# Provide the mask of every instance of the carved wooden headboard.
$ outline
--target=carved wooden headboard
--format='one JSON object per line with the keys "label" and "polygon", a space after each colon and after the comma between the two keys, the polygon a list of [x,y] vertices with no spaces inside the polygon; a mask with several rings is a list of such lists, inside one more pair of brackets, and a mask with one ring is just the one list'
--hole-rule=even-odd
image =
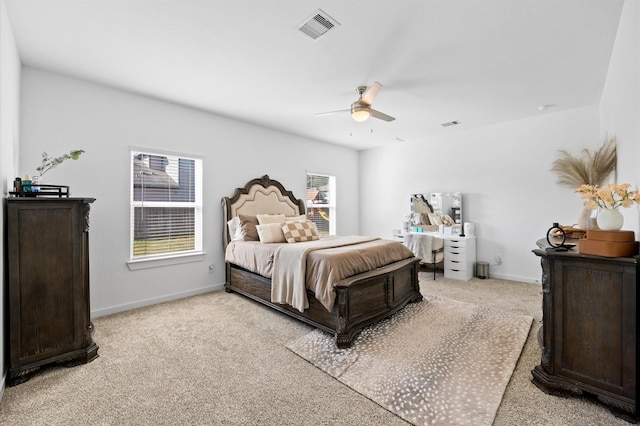
{"label": "carved wooden headboard", "polygon": [[231,237],[228,231],[227,222],[234,217],[240,214],[248,215],[267,214],[284,214],[287,216],[293,216],[305,214],[305,201],[301,199],[296,198],[291,191],[285,189],[279,181],[270,179],[268,175],[265,175],[260,178],[253,179],[247,183],[244,187],[236,188],[234,194],[230,197],[222,197],[223,219],[223,247],[227,245]]}

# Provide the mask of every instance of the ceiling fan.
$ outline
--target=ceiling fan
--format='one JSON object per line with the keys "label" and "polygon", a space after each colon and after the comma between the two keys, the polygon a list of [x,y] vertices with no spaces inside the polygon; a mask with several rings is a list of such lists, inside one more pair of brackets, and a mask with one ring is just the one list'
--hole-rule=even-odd
{"label": "ceiling fan", "polygon": [[353,119],[358,122],[365,122],[370,116],[376,118],[389,122],[396,119],[393,117],[371,108],[371,104],[378,93],[383,86],[379,82],[375,82],[370,86],[357,86],[356,91],[359,95],[359,99],[355,102],[351,104],[351,108],[349,109],[328,112],[315,114],[318,116],[344,112],[350,112]]}

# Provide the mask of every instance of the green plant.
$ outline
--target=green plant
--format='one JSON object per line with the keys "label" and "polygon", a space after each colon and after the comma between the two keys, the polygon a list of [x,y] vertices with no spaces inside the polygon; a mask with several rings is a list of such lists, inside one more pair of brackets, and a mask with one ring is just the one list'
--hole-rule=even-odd
{"label": "green plant", "polygon": [[52,158],[45,152],[42,153],[42,161],[40,166],[35,169],[38,171],[39,176],[43,176],[46,172],[60,164],[66,160],[70,159],[77,160],[81,154],[85,152],[84,150],[73,150],[66,154],[58,157]]}

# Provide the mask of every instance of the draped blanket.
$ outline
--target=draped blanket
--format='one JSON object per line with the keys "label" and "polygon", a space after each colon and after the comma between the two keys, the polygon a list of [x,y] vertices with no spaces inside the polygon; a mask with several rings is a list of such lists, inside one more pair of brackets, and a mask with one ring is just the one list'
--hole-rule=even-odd
{"label": "draped blanket", "polygon": [[[274,261],[272,274],[271,301],[275,303],[288,304],[301,312],[309,307],[306,291],[306,276],[307,256],[312,252],[318,250],[353,245],[370,241],[377,240],[377,238],[358,236],[325,237],[319,240],[292,244],[284,244],[277,249],[274,255]],[[333,306],[333,300],[329,301],[331,308],[316,295],[316,296],[330,312]],[[327,283],[331,290],[333,282]]]}
{"label": "draped blanket", "polygon": [[404,237],[404,243],[415,255],[417,257],[421,259],[421,263],[433,263],[433,251],[438,251],[436,254],[435,263],[442,261],[444,257],[442,250],[443,246],[443,240],[430,234],[422,233],[407,233]]}

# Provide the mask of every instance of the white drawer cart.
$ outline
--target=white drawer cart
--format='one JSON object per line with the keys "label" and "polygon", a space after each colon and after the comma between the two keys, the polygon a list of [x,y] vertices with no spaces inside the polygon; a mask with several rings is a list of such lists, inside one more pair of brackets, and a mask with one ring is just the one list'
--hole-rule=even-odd
{"label": "white drawer cart", "polygon": [[461,280],[468,280],[472,278],[474,274],[474,265],[476,261],[476,240],[475,236],[468,236],[462,237],[455,235],[451,236],[444,236],[444,277],[447,278]]}
{"label": "white drawer cart", "polygon": [[[444,240],[444,277],[447,278],[466,281],[470,279],[474,276],[474,269],[476,261],[476,236],[470,236],[448,235],[432,232],[427,233]],[[399,232],[392,232],[393,239],[399,241],[404,241],[404,234]]]}

